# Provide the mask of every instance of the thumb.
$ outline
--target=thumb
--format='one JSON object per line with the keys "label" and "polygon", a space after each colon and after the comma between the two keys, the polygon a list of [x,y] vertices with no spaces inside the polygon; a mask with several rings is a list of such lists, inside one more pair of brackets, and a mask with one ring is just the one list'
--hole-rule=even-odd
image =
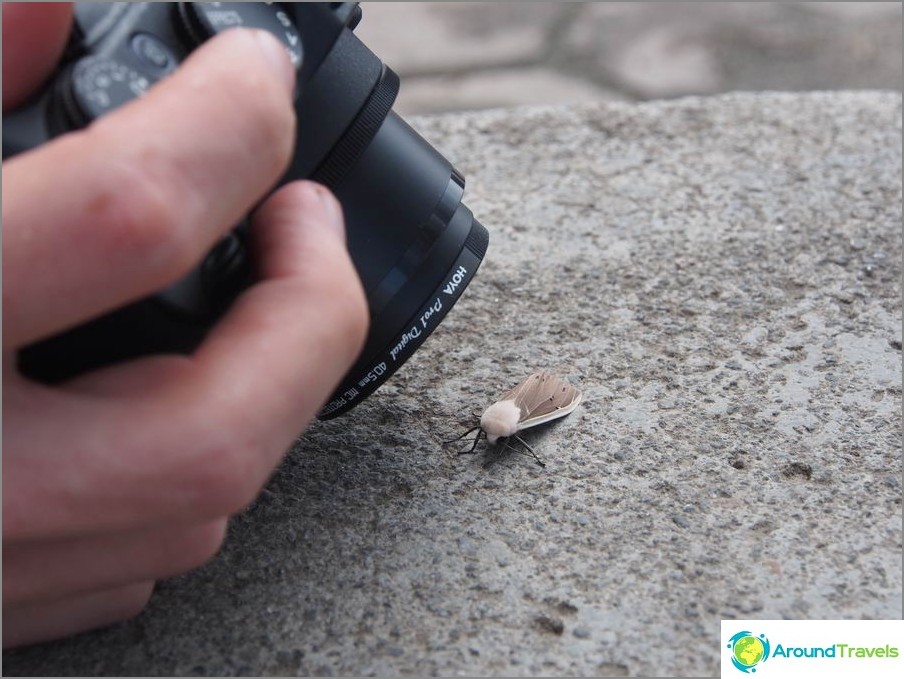
{"label": "thumb", "polygon": [[255,213],[251,228],[258,281],[242,294],[194,355],[196,365],[217,384],[209,384],[211,394],[243,394],[251,403],[266,404],[270,425],[269,434],[282,441],[283,449],[320,408],[354,362],[362,348],[368,329],[368,308],[361,283],[347,250],[341,205],[326,188],[307,180],[286,184],[267,199]]}

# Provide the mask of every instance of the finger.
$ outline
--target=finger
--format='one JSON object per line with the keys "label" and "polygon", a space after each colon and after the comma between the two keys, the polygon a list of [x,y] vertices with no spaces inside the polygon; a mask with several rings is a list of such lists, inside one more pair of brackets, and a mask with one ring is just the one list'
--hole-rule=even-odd
{"label": "finger", "polygon": [[[304,238],[315,237],[306,233],[318,228],[328,228],[344,242],[345,236],[340,204],[325,189],[311,182],[302,181],[285,187],[270,197],[255,216],[253,236],[254,255],[258,277],[265,280],[317,274],[310,271]],[[194,379],[199,363],[190,357],[178,355],[149,356],[126,364],[100,369],[71,380],[66,385],[66,391],[114,398],[118,400],[166,398],[173,386]],[[359,296],[358,276],[344,261],[343,278],[335,291],[325,293],[332,299],[338,299],[342,294],[341,287],[354,287],[347,294]],[[352,312],[367,315],[356,299],[350,306]],[[293,311],[310,301],[298,299],[291,302]],[[298,228],[305,223],[313,225],[315,229]],[[346,254],[339,253],[332,256],[346,260]],[[297,194],[311,190],[315,196]]]}
{"label": "finger", "polygon": [[72,24],[72,3],[2,3],[2,54],[3,112],[8,111],[24,103],[49,75],[62,54]]}
{"label": "finger", "polygon": [[290,93],[294,71],[284,49],[267,33],[236,28],[216,37],[194,52],[178,71],[143,97],[102,118],[83,131],[65,135],[47,145],[3,163],[3,346],[10,349],[157,290],[188,272],[222,233],[228,230],[270,189],[285,169],[294,147],[294,115]]}
{"label": "finger", "polygon": [[4,607],[2,615],[3,631],[3,647],[6,648],[55,639],[128,619],[140,613],[146,605],[152,593],[154,582],[132,584],[111,590],[91,593],[57,601],[13,608]]}
{"label": "finger", "polygon": [[[74,382],[70,391],[52,390],[16,377],[4,388],[3,419],[21,424],[9,433],[4,429],[3,532],[8,539],[25,540],[131,528],[169,521],[191,522],[233,514],[251,502],[295,437],[323,404],[360,351],[367,329],[366,304],[357,274],[346,251],[338,203],[323,189],[309,182],[297,182],[282,188],[264,204],[254,219],[253,231],[260,253],[260,270],[266,277],[239,297],[223,320],[191,359],[145,359],[117,366]],[[151,390],[141,390],[140,377],[150,374],[147,361],[163,360],[172,382],[157,381]]]}
{"label": "finger", "polygon": [[3,607],[19,606],[51,601],[93,591],[113,589],[131,583],[159,579],[185,572],[203,564],[217,553],[225,536],[226,519],[189,526],[167,526],[118,534],[94,536],[47,542],[3,543]]}
{"label": "finger", "polygon": [[273,466],[289,444],[320,409],[359,354],[366,338],[369,320],[365,295],[359,278],[346,249],[341,206],[327,189],[313,182],[301,181],[283,187],[254,214],[253,231],[257,264],[263,280],[245,293],[221,323],[217,325],[194,357],[204,381],[203,388],[209,395],[220,395],[226,416],[238,418],[253,404],[258,404],[268,415],[266,427],[252,423],[264,450],[272,451],[264,465]]}

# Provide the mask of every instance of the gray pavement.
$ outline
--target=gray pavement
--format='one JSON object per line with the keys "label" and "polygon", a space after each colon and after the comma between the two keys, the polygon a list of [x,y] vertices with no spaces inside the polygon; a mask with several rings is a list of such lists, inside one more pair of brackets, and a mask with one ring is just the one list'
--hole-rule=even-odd
{"label": "gray pavement", "polygon": [[[901,94],[893,92],[744,94],[648,103],[609,103],[422,117],[414,124],[468,176],[467,203],[491,231],[491,248],[475,281],[437,332],[392,380],[347,417],[309,427],[256,504],[234,521],[221,556],[199,571],[161,583],[146,613],[123,625],[3,655],[4,675],[508,675],[685,676],[718,674],[720,618],[898,618],[902,616],[901,509]],[[527,435],[548,466],[512,455],[485,469],[480,458],[449,456],[439,444],[468,426],[470,415],[539,367],[551,369],[583,388],[585,401],[571,416]]]}
{"label": "gray pavement", "polygon": [[398,109],[404,113],[440,112],[535,104],[562,104],[620,100],[643,100],[736,91],[792,90],[902,89],[902,6],[900,2],[722,3],[690,2],[620,2],[592,3],[510,2],[384,3],[364,2],[364,18],[356,33],[403,78]]}

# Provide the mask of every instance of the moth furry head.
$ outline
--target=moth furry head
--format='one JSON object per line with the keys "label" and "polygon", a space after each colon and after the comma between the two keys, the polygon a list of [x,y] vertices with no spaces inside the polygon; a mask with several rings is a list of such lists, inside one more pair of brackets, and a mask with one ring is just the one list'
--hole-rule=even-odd
{"label": "moth furry head", "polygon": [[488,444],[495,444],[498,439],[511,436],[518,431],[521,417],[521,412],[514,400],[503,400],[493,404],[486,409],[480,419],[480,427],[486,432]]}

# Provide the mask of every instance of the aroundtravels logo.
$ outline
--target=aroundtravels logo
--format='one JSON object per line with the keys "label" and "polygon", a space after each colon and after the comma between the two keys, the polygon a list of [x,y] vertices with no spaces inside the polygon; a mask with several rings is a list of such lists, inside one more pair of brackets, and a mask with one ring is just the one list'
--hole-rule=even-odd
{"label": "aroundtravels logo", "polygon": [[767,679],[798,679],[802,676],[819,676],[823,679],[847,678],[861,674],[872,679],[897,679],[904,676],[904,619],[886,620],[743,620],[721,621],[721,671],[723,677],[747,675]]}
{"label": "aroundtravels logo", "polygon": [[763,633],[756,637],[750,631],[740,631],[731,637],[727,646],[731,653],[731,661],[734,667],[744,673],[756,673],[756,665],[767,661],[770,654],[770,642]]}

